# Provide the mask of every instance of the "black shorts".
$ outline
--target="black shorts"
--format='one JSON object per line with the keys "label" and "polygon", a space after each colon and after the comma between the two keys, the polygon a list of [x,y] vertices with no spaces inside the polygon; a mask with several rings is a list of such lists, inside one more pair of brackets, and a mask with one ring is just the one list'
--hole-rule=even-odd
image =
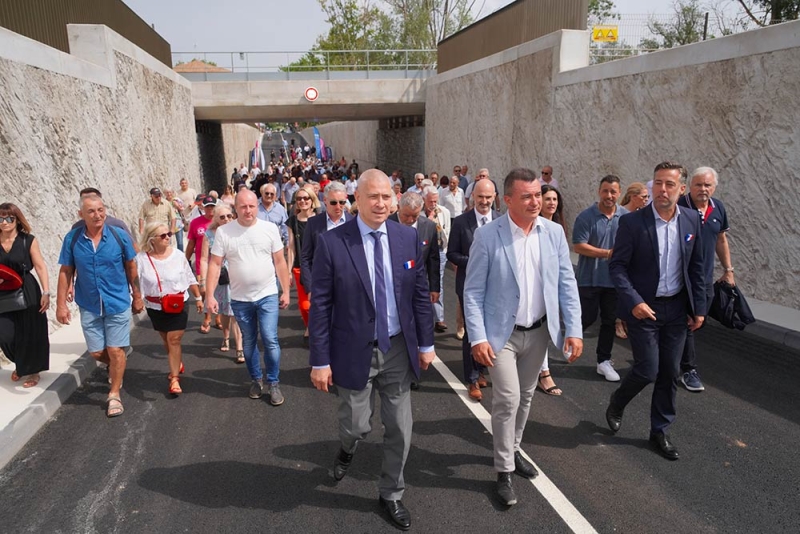
{"label": "black shorts", "polygon": [[152,323],[154,330],[161,332],[168,332],[184,330],[186,329],[188,321],[188,314],[185,308],[181,313],[174,314],[170,313],[165,313],[162,311],[149,308],[145,309]]}

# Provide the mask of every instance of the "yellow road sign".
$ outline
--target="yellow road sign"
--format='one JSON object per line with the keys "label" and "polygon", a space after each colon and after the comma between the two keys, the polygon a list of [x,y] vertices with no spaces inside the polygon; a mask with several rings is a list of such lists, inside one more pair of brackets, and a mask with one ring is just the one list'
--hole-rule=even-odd
{"label": "yellow road sign", "polygon": [[618,38],[618,26],[594,26],[592,29],[592,40],[596,42],[617,42]]}

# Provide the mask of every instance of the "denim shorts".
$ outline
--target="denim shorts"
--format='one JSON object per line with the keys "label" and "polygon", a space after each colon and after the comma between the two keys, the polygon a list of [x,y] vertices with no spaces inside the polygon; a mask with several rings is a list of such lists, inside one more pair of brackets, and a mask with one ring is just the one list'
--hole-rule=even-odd
{"label": "denim shorts", "polygon": [[105,315],[97,315],[85,309],[80,309],[81,323],[85,340],[90,353],[102,352],[106,347],[118,348],[130,346],[130,333],[131,313],[130,308],[117,314]]}

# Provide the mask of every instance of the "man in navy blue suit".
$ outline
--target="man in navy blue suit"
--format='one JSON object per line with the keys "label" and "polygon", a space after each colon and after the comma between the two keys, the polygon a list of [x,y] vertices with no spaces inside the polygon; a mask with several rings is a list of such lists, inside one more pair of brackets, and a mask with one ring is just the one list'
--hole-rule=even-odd
{"label": "man in navy blue suit", "polygon": [[336,384],[341,402],[339,420],[341,448],[334,462],[334,478],[338,481],[346,475],[358,443],[369,434],[375,388],[381,397],[381,418],[385,428],[382,471],[379,483],[380,503],[396,526],[404,530],[410,529],[410,514],[401,501],[404,489],[403,470],[410,447],[412,428],[410,389],[413,378],[419,379],[420,369],[426,369],[435,357],[432,314],[427,276],[422,259],[422,248],[416,230],[388,219],[393,193],[389,178],[381,171],[374,169],[364,172],[359,179],[355,198],[360,211],[356,218],[318,237],[312,271],[313,284],[309,322],[311,379],[317,389],[327,392],[330,385]]}
{"label": "man in navy blue suit", "polygon": [[626,322],[634,359],[633,367],[612,396],[606,412],[607,423],[614,433],[620,429],[624,409],[630,401],[650,383],[655,383],[651,403],[650,441],[659,453],[670,460],[677,460],[680,454],[666,432],[676,416],[676,395],[680,361],[687,332],[687,322],[692,331],[702,326],[706,312],[706,293],[700,218],[695,210],[678,207],[677,201],[685,189],[686,170],[679,164],[664,162],[655,167],[653,185],[653,199],[650,206],[621,217],[609,269],[612,281],[618,292],[618,316]]}

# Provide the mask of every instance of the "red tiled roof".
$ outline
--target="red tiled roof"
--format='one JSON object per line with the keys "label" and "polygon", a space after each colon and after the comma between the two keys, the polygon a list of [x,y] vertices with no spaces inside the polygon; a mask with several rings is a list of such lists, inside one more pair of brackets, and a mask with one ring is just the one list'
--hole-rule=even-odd
{"label": "red tiled roof", "polygon": [[231,72],[230,70],[206,63],[197,59],[193,59],[192,61],[174,66],[174,71],[181,73],[192,73],[215,72]]}

